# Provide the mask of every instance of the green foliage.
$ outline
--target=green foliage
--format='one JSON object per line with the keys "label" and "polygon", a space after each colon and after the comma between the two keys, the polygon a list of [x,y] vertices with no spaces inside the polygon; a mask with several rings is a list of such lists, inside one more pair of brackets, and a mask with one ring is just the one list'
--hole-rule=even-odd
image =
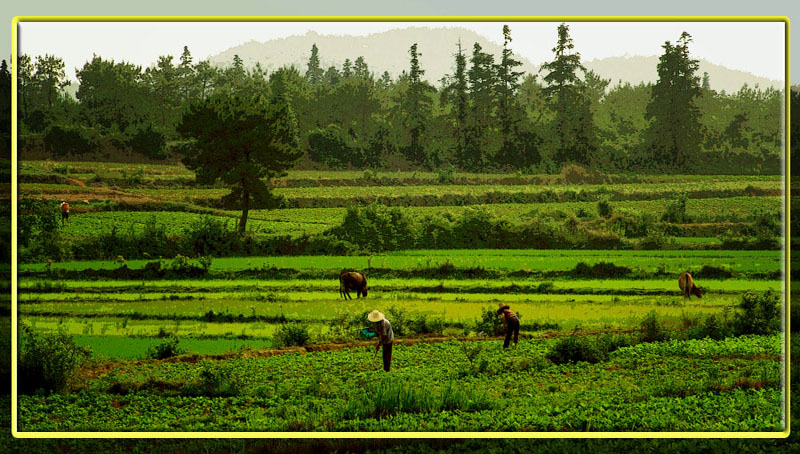
{"label": "green foliage", "polygon": [[360,168],[360,161],[346,141],[341,126],[334,124],[330,124],[324,128],[318,128],[308,133],[308,144],[309,142],[308,154],[309,158],[317,162],[323,163],[333,168],[344,168],[349,164],[353,164]]}
{"label": "green foliage", "polygon": [[685,193],[680,193],[672,200],[667,204],[666,211],[662,217],[662,221],[673,223],[687,223],[691,222],[691,218],[687,214],[686,207],[688,198]]}
{"label": "green foliage", "polygon": [[611,213],[613,213],[613,208],[609,202],[608,204],[608,200],[601,200],[597,202],[597,213],[600,217],[607,218],[611,217]]}
{"label": "green foliage", "polygon": [[734,318],[734,324],[737,335],[756,334],[771,334],[780,331],[782,314],[781,297],[779,293],[771,290],[762,293],[754,292],[748,292],[743,295],[739,307],[740,311],[737,312]]}
{"label": "green foliage", "polygon": [[285,323],[280,326],[276,332],[274,338],[274,344],[278,347],[305,346],[310,341],[311,337],[306,324]]}
{"label": "green foliage", "polygon": [[149,358],[161,360],[173,357],[184,353],[184,349],[178,345],[180,341],[178,337],[173,334],[169,334],[163,341],[148,348],[145,355]]}
{"label": "green foliage", "polygon": [[263,181],[281,176],[301,155],[296,118],[287,98],[275,95],[270,101],[260,96],[244,96],[235,93],[211,97],[191,105],[177,129],[185,139],[195,139],[195,152],[185,157],[183,161],[187,168],[195,171],[198,183],[211,184],[220,179],[233,190],[225,199],[241,203],[242,215],[239,225],[240,234],[245,232],[248,212],[251,202],[258,206],[268,207],[275,202],[269,185]]}
{"label": "green foliage", "polygon": [[91,355],[91,351],[87,348],[76,345],[71,336],[61,331],[49,334],[44,334],[37,332],[27,324],[20,323],[18,361],[18,389],[20,393],[27,394],[43,392],[48,393],[54,392],[59,393],[68,391],[79,384],[78,372]]}
{"label": "green foliage", "polygon": [[477,320],[474,326],[475,331],[480,336],[498,336],[504,334],[504,328],[501,317],[497,313],[497,309],[490,306],[484,309],[481,313],[481,318]]}
{"label": "green foliage", "polygon": [[331,230],[331,233],[341,240],[352,242],[369,251],[378,252],[408,248],[413,244],[413,232],[411,228],[411,221],[399,208],[390,208],[377,204],[371,204],[364,207],[349,207],[341,225]]}
{"label": "green foliage", "polygon": [[596,363],[601,361],[605,361],[608,357],[608,351],[605,344],[598,343],[595,339],[584,336],[569,336],[559,340],[546,354],[547,359],[556,364],[560,364],[580,362]]}
{"label": "green foliage", "polygon": [[156,160],[168,158],[166,147],[166,138],[162,133],[153,129],[152,125],[148,125],[144,128],[138,129],[130,138],[126,144],[135,152]]}
{"label": "green foliage", "polygon": [[28,246],[33,242],[49,234],[57,233],[61,225],[59,205],[58,201],[41,198],[22,198],[19,202],[18,206],[17,237],[20,246]]}
{"label": "green foliage", "polygon": [[235,368],[230,364],[225,362],[211,361],[204,361],[202,369],[197,380],[186,384],[181,390],[182,394],[193,396],[222,397],[236,396],[242,394],[245,390],[243,386],[242,381]]}
{"label": "green foliage", "polygon": [[669,336],[657,314],[655,311],[651,311],[642,321],[640,325],[640,338],[642,342],[658,342],[666,340]]}
{"label": "green foliage", "polygon": [[665,168],[672,168],[682,173],[687,173],[697,165],[691,161],[698,155],[703,139],[703,133],[700,122],[701,113],[695,100],[701,96],[700,79],[695,75],[699,62],[689,57],[688,43],[693,40],[688,33],[683,32],[675,45],[667,41],[663,44],[664,54],[660,57],[657,69],[659,77],[658,81],[652,88],[652,98],[647,106],[646,119],[652,120],[645,134],[645,147],[653,153],[651,160]]}
{"label": "green foliage", "polygon": [[382,418],[403,413],[434,413],[457,410],[468,412],[492,409],[496,406],[485,391],[477,391],[465,389],[454,382],[448,382],[438,389],[432,390],[421,388],[409,381],[392,377],[386,377],[379,382],[368,386],[364,393],[360,394],[360,398],[349,401],[341,408],[340,413],[343,418],[350,419],[373,418]]}

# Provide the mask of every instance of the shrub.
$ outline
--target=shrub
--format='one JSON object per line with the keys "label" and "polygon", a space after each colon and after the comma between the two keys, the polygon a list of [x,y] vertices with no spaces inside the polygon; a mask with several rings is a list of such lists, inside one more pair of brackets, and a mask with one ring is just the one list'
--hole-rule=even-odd
{"label": "shrub", "polygon": [[725,279],[733,277],[733,274],[729,267],[725,266],[721,267],[705,265],[698,271],[693,273],[693,277],[697,278],[716,279]]}
{"label": "shrub", "polygon": [[396,336],[402,336],[409,333],[408,316],[406,310],[399,307],[391,306],[385,311],[386,317],[390,322],[392,327],[392,330]]}
{"label": "shrub", "polygon": [[131,148],[133,152],[141,154],[152,159],[165,159],[167,156],[165,148],[166,142],[165,136],[160,132],[153,129],[151,124],[144,128],[138,129],[134,135],[127,141],[127,145]]}
{"label": "shrub", "polygon": [[89,129],[78,126],[64,125],[52,125],[48,129],[43,138],[43,144],[45,151],[51,153],[55,156],[78,155],[83,155],[92,153],[97,151],[98,147]]}
{"label": "shrub", "polygon": [[185,352],[179,345],[179,338],[174,334],[169,334],[164,340],[157,344],[148,347],[145,354],[147,358],[158,359],[164,359],[176,356]]}
{"label": "shrub", "polygon": [[573,275],[578,277],[593,278],[604,278],[623,277],[628,275],[633,272],[630,268],[623,266],[618,266],[613,263],[605,262],[599,262],[591,266],[590,266],[583,262],[578,262],[573,270]]}
{"label": "shrub", "polygon": [[582,361],[592,363],[596,363],[608,359],[608,351],[593,338],[581,336],[569,336],[558,341],[546,355],[546,358],[556,364],[561,364]]}
{"label": "shrub", "polygon": [[354,150],[352,150],[345,139],[345,133],[340,126],[334,124],[330,124],[324,128],[318,128],[309,132],[308,137],[309,148],[308,155],[311,160],[322,163],[334,168],[343,168],[353,161],[360,161],[360,159],[353,159]]}
{"label": "shrub", "polygon": [[198,220],[194,220],[182,233],[180,249],[189,254],[225,256],[235,253],[244,252],[244,245],[234,223],[211,216],[204,216]]}
{"label": "shrub", "polygon": [[504,330],[501,318],[497,314],[497,310],[492,307],[487,307],[480,316],[482,317],[475,322],[475,330],[479,335],[490,336],[497,336],[503,334]]}
{"label": "shrub", "polygon": [[655,224],[654,220],[650,215],[646,213],[627,210],[622,210],[615,216],[609,219],[609,223],[612,228],[617,231],[623,236],[627,238],[641,238],[646,236],[654,231]]}
{"label": "shrub", "polygon": [[664,328],[655,311],[650,311],[640,324],[641,328],[640,332],[641,342],[653,342],[666,340],[668,336]]}
{"label": "shrub", "polygon": [[610,203],[606,200],[599,200],[598,203],[598,213],[601,217],[605,218],[609,218],[613,212],[613,208]]}
{"label": "shrub", "polygon": [[217,362],[205,362],[203,368],[200,373],[198,381],[185,385],[181,391],[182,394],[187,395],[215,397],[227,397],[240,395],[244,388],[241,379],[232,365],[223,361]]}
{"label": "shrub", "polygon": [[30,327],[23,323],[20,327],[18,371],[18,389],[20,393],[29,394],[36,392],[63,392],[77,384],[79,368],[92,356],[89,348],[76,345],[69,335],[61,331],[50,334],[43,334],[37,333]]}
{"label": "shrub", "polygon": [[781,302],[780,295],[776,292],[770,289],[765,292],[758,293],[750,291],[743,295],[739,307],[740,311],[735,315],[734,322],[735,331],[737,335],[754,334],[764,335],[774,333],[780,331],[781,327]]}
{"label": "shrub", "polygon": [[59,206],[59,202],[54,200],[48,200],[40,198],[23,198],[19,200],[17,220],[17,236],[18,244],[22,247],[27,247],[41,236],[51,233],[57,232],[61,226]]}
{"label": "shrub", "polygon": [[439,183],[444,184],[453,184],[455,181],[455,169],[452,165],[445,168],[438,169],[437,179]]}
{"label": "shrub", "polygon": [[678,195],[671,201],[667,203],[666,211],[662,217],[662,221],[666,222],[682,224],[691,222],[691,218],[686,214],[686,206],[688,198],[686,194],[684,193]]}
{"label": "shrub", "polygon": [[565,184],[602,184],[604,181],[604,175],[598,171],[591,171],[580,165],[574,164],[567,164],[562,167],[561,173],[562,179]]}
{"label": "shrub", "polygon": [[413,231],[410,219],[398,208],[392,208],[375,203],[362,208],[352,206],[348,208],[344,219],[341,225],[332,229],[329,233],[342,240],[351,242],[373,252],[379,252],[413,247]]}
{"label": "shrub", "polygon": [[303,346],[307,344],[311,337],[306,326],[297,324],[282,324],[276,331],[274,339],[275,344],[280,347],[299,346]]}
{"label": "shrub", "polygon": [[731,321],[725,317],[719,317],[716,315],[711,315],[704,319],[702,323],[689,329],[688,334],[688,338],[693,339],[701,339],[706,337],[717,340],[721,340],[734,334],[733,325]]}
{"label": "shrub", "polygon": [[411,330],[412,331],[417,334],[442,334],[444,329],[444,319],[440,317],[432,317],[425,315],[421,315],[410,319],[408,323]]}

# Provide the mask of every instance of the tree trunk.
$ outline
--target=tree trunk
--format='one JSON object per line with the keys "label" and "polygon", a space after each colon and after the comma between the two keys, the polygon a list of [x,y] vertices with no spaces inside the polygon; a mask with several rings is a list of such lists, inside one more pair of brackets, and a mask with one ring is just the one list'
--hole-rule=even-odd
{"label": "tree trunk", "polygon": [[239,223],[239,233],[244,234],[246,230],[246,226],[249,208],[249,192],[247,189],[243,189],[242,198],[242,208],[243,206],[242,216]]}

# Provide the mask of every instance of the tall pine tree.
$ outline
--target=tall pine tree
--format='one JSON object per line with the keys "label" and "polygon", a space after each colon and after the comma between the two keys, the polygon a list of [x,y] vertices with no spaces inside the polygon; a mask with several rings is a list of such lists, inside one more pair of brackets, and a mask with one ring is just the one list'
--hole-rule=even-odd
{"label": "tall pine tree", "polygon": [[496,159],[497,163],[513,166],[517,166],[528,159],[519,152],[523,149],[518,144],[519,123],[524,113],[516,100],[516,94],[523,72],[513,70],[517,67],[521,66],[521,62],[513,58],[512,52],[509,47],[511,40],[509,25],[503,25],[504,44],[500,63],[497,66],[497,113],[500,125],[501,141],[501,146]]}
{"label": "tall pine tree", "polygon": [[321,67],[318,52],[318,48],[314,42],[311,49],[311,54],[308,62],[307,69],[305,76],[306,79],[310,84],[315,85],[320,84],[322,81],[324,76],[324,72]]}
{"label": "tall pine tree", "polygon": [[668,41],[662,46],[665,52],[659,59],[657,68],[659,79],[652,89],[652,96],[646,110],[646,116],[651,122],[645,134],[645,148],[649,150],[656,164],[681,169],[690,162],[691,157],[699,152],[703,137],[700,120],[700,111],[695,101],[702,93],[699,76],[694,75],[698,68],[698,61],[690,58],[688,46],[692,39],[688,33],[683,32],[675,45]]}
{"label": "tall pine tree", "polygon": [[569,162],[588,165],[592,154],[596,148],[596,138],[591,111],[591,100],[586,91],[585,86],[578,74],[578,70],[586,74],[586,68],[580,63],[580,53],[573,52],[574,46],[569,35],[569,27],[562,23],[558,28],[558,42],[554,49],[555,59],[542,65],[541,70],[548,71],[543,80],[548,84],[543,91],[550,100],[550,106],[555,115],[551,127],[551,158],[557,166]]}
{"label": "tall pine tree", "polygon": [[427,157],[424,142],[424,137],[431,114],[432,101],[428,94],[433,88],[421,79],[425,71],[421,69],[419,62],[420,55],[417,50],[417,42],[409,48],[410,60],[410,71],[408,77],[408,88],[400,103],[403,114],[403,122],[408,134],[408,145],[402,148],[408,160],[421,165],[426,163]]}
{"label": "tall pine tree", "polygon": [[492,133],[495,127],[496,102],[497,103],[495,90],[497,82],[493,56],[482,51],[482,47],[478,43],[474,43],[471,61],[472,65],[468,72],[470,103],[470,114],[467,120],[467,139],[465,155],[468,159],[462,164],[467,168],[473,170],[479,170],[486,166],[488,156],[492,156]]}

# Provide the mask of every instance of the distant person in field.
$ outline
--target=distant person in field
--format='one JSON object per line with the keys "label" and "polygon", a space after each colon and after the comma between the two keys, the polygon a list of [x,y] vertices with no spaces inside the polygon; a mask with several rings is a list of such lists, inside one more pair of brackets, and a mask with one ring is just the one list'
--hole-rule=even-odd
{"label": "distant person in field", "polygon": [[690,273],[684,272],[680,274],[678,281],[679,281],[679,286],[682,292],[684,298],[688,298],[691,299],[691,295],[695,295],[699,298],[702,298],[702,289],[695,284],[692,277]]}
{"label": "distant person in field", "polygon": [[394,337],[393,331],[390,323],[380,311],[374,309],[368,316],[368,320],[374,323],[378,339],[374,355],[377,355],[378,350],[383,347],[382,355],[384,370],[389,373],[390,369],[392,356],[392,349]]}
{"label": "distant person in field", "polygon": [[356,290],[358,298],[362,296],[367,297],[367,280],[363,273],[345,271],[340,274],[340,295],[345,299],[352,298],[348,290]]}
{"label": "distant person in field", "polygon": [[509,306],[499,302],[500,307],[496,313],[502,317],[502,321],[505,326],[506,333],[503,348],[506,349],[509,345],[513,333],[514,339],[514,348],[516,349],[518,345],[518,340],[520,325],[519,317],[511,310]]}
{"label": "distant person in field", "polygon": [[62,201],[60,205],[60,210],[62,218],[62,224],[69,224],[69,212],[70,208],[68,203],[64,201]]}

